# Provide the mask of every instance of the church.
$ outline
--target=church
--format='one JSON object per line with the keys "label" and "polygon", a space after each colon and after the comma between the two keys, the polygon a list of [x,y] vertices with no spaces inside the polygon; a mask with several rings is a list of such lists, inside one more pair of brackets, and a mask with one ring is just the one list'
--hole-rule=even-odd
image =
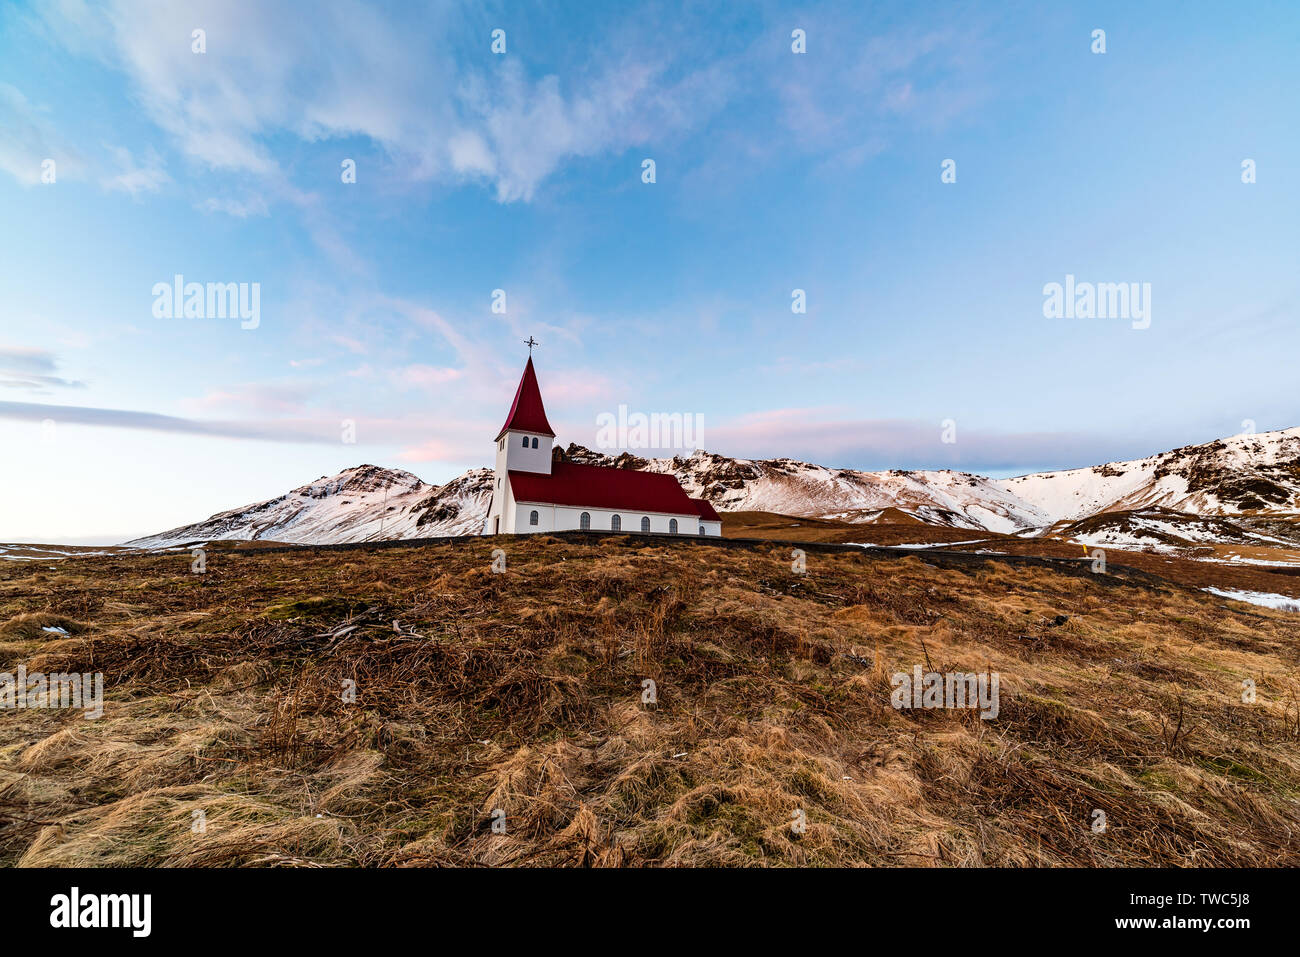
{"label": "church", "polygon": [[497,437],[492,499],[483,534],[511,534],[572,530],[721,536],[721,518],[706,500],[690,498],[673,475],[552,460],[552,443],[555,435],[547,419],[533,363],[530,354],[507,418]]}

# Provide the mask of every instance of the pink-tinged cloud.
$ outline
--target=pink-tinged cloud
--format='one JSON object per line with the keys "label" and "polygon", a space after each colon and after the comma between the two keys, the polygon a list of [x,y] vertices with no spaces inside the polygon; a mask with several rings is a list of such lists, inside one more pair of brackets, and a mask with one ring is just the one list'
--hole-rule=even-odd
{"label": "pink-tinged cloud", "polygon": [[[544,400],[550,405],[559,406],[569,404],[590,403],[604,400],[612,403],[617,391],[612,381],[602,374],[593,374],[587,371],[561,370],[543,373],[539,371],[539,379],[543,392]],[[521,362],[520,373],[523,366]]]}
{"label": "pink-tinged cloud", "polygon": [[343,347],[354,354],[363,355],[368,353],[368,347],[362,342],[355,338],[343,335],[337,334],[330,336],[331,341]]}
{"label": "pink-tinged cloud", "polygon": [[244,383],[225,389],[211,390],[200,398],[183,400],[182,405],[187,409],[199,412],[237,411],[276,416],[299,414],[303,411],[313,390],[306,385],[290,385],[270,383]]}
{"label": "pink-tinged cloud", "polygon": [[472,448],[436,439],[431,439],[425,442],[402,449],[397,456],[400,461],[412,463],[447,462],[462,462],[482,457],[482,442],[471,443]]}
{"label": "pink-tinged cloud", "polygon": [[714,424],[705,417],[701,434],[701,446],[711,451],[743,458],[792,458],[830,466],[871,469],[952,469],[977,472],[1091,465],[1145,454],[1151,450],[1135,439],[1062,432],[1004,432],[953,422],[951,430],[941,421],[843,418],[840,410],[790,408],[761,411]]}
{"label": "pink-tinged cloud", "polygon": [[397,379],[408,386],[427,387],[444,385],[462,378],[463,371],[455,368],[437,367],[421,364],[414,364],[401,369],[397,374]]}

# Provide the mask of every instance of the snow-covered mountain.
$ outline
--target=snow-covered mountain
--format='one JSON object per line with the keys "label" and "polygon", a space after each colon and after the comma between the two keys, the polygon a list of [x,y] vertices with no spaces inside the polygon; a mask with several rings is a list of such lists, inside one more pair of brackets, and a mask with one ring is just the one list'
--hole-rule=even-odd
{"label": "snow-covered mountain", "polygon": [[208,520],[124,543],[133,547],[158,548],[199,541],[232,540],[262,540],[312,544],[327,544],[420,537],[435,537],[479,533],[482,528],[492,491],[492,471],[485,468],[472,470],[441,486],[429,485],[405,471],[362,465],[329,477],[324,477],[276,498],[213,515]]}
{"label": "snow-covered mountain", "polygon": [[720,511],[761,510],[796,516],[868,521],[885,508],[897,508],[929,523],[1006,533],[1044,527],[1101,513],[1159,507],[1202,516],[1300,512],[1300,428],[1231,437],[1130,461],[996,480],[960,471],[862,471],[826,468],[789,459],[757,460],[733,459],[698,450],[689,457],[643,460],[625,454],[615,461],[572,445],[566,454],[579,460],[673,473],[692,496],[708,498]]}
{"label": "snow-covered mountain", "polygon": [[[1135,460],[1000,480],[952,470],[871,472],[830,468],[789,459],[746,460],[700,451],[672,458],[642,459],[627,453],[614,457],[573,445],[554,454],[573,461],[674,474],[691,496],[707,498],[720,511],[761,511],[864,523],[901,514],[929,524],[996,532],[1030,534],[1105,513],[1170,510],[1194,516],[1269,516],[1300,512],[1300,428],[1213,441]],[[471,534],[481,531],[493,488],[489,469],[474,469],[441,486],[427,485],[411,473],[365,465],[319,480],[274,499],[215,515],[206,521],[129,542],[132,546],[156,548],[203,540],[256,539],[315,544]]]}
{"label": "snow-covered mountain", "polygon": [[1266,513],[1232,517],[1190,514],[1156,506],[1128,511],[1100,512],[1074,522],[1059,523],[1051,528],[1054,536],[1084,545],[1184,554],[1199,550],[1211,557],[1218,557],[1212,546],[1240,546],[1236,549],[1223,551],[1223,555],[1233,561],[1249,563],[1253,561],[1242,549],[1266,549],[1272,551],[1265,564],[1295,564],[1295,559],[1277,554],[1278,549],[1293,551],[1300,547],[1300,525],[1284,516]]}
{"label": "snow-covered mountain", "polygon": [[827,518],[848,521],[872,521],[885,509],[900,509],[929,524],[1007,532],[1051,523],[1049,517],[998,486],[995,481],[974,474],[947,470],[870,472],[825,467],[789,459],[757,460],[736,459],[698,450],[689,456],[660,459],[640,459],[625,453],[615,459],[572,445],[561,454],[576,461],[626,467],[674,474],[690,496],[707,498],[719,511],[764,511],[793,516]]}
{"label": "snow-covered mountain", "polygon": [[1103,512],[1160,507],[1197,515],[1236,515],[1245,512],[1300,512],[1300,427],[1288,430],[1236,436],[1158,454],[1141,459],[1065,471],[1032,474],[995,483],[1011,494],[1056,521],[1077,519]]}

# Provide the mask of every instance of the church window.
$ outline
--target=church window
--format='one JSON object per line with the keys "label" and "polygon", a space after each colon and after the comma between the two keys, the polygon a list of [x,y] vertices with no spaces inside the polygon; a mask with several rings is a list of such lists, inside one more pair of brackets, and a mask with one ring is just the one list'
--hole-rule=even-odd
{"label": "church window", "polygon": [[643,517],[641,520],[641,532],[646,533],[650,532],[650,519],[647,517]]}
{"label": "church window", "polygon": [[538,448],[538,438],[534,437],[531,442],[531,448],[536,449]]}
{"label": "church window", "polygon": [[611,519],[611,530],[616,531],[621,531],[621,516],[617,514],[614,514]]}
{"label": "church window", "polygon": [[538,525],[539,521],[539,514],[537,510],[532,510],[530,513],[529,524],[533,526]]}
{"label": "church window", "polygon": [[591,524],[591,517],[589,512],[582,512],[580,518],[580,530],[590,530]]}
{"label": "church window", "polygon": [[705,535],[706,533],[705,527],[701,524],[699,527],[699,535]]}
{"label": "church window", "polygon": [[678,530],[678,520],[674,518],[670,519],[669,528],[670,534],[677,534]]}
{"label": "church window", "polygon": [[527,436],[525,436],[524,435],[522,445],[523,443],[523,447],[527,448],[529,444],[529,440]]}

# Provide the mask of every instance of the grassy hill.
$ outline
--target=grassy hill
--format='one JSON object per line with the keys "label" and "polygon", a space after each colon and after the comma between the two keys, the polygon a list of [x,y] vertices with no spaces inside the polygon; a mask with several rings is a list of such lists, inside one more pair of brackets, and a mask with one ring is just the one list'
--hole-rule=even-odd
{"label": "grassy hill", "polygon": [[[409,546],[279,550],[229,545],[209,548],[206,574],[191,574],[189,555],[76,557],[57,563],[0,562],[0,671],[103,672],[107,703],[97,721],[70,710],[0,711],[0,862],[24,865],[1300,865],[1300,699],[1300,616],[1229,602],[1140,572],[928,553],[901,555],[806,546],[806,575],[792,570],[789,546],[589,536],[529,536]],[[889,675],[921,667],[1000,674],[1000,714],[990,722],[967,710],[895,710]],[[1258,701],[1242,703],[1245,678],[1257,683]],[[505,551],[506,571],[492,572],[493,548]],[[645,680],[655,682],[656,703],[643,702]]]}

